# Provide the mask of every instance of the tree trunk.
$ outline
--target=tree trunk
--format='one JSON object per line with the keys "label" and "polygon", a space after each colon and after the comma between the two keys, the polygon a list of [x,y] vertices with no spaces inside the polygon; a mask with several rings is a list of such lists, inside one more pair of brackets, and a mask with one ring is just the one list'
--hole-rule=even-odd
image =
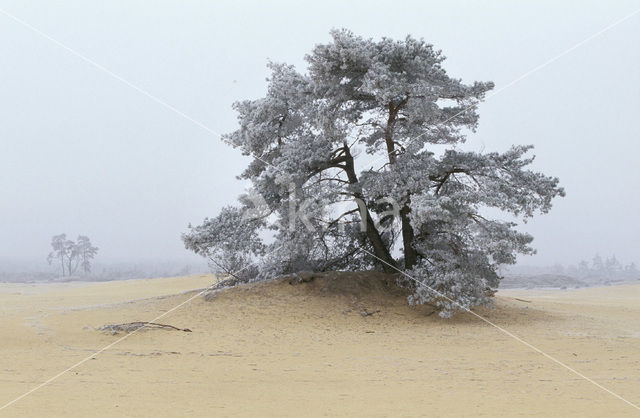
{"label": "tree trunk", "polygon": [[410,223],[409,216],[410,210],[408,201],[400,211],[400,213],[402,228],[403,248],[404,256],[405,269],[410,269],[414,267],[417,262],[418,254],[413,246],[414,236],[413,228]]}
{"label": "tree trunk", "polygon": [[[410,207],[410,196],[408,193],[407,201],[401,209],[400,213],[403,243],[403,249],[405,264],[405,269],[411,269],[417,263],[417,253],[413,246],[414,232],[409,219]],[[393,139],[393,132],[399,110],[406,102],[406,98],[395,107],[391,101],[388,106],[389,114],[385,131],[385,140],[390,166],[396,163],[395,147],[395,143]]]}
{"label": "tree trunk", "polygon": [[[365,232],[369,241],[373,247],[375,256],[379,258],[384,271],[388,273],[395,273],[398,271],[394,268],[396,264],[383,240],[367,207],[362,194],[356,191],[353,196],[362,202],[360,213],[365,227]],[[358,184],[358,179],[355,170],[353,158],[348,147],[345,144],[345,160],[344,171],[346,172],[349,183],[354,184]]]}

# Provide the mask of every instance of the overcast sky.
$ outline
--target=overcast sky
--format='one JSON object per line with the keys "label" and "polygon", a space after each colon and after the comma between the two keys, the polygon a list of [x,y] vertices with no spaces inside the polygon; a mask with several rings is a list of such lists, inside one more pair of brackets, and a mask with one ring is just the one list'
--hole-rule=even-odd
{"label": "overcast sky", "polygon": [[[513,81],[640,8],[640,1],[592,2],[548,1],[440,2],[235,2],[63,1],[0,1],[0,9],[26,22],[32,29],[0,13],[0,260],[44,260],[52,234],[87,235],[101,248],[100,260],[191,260],[179,237],[189,222],[198,223],[235,199],[245,186],[235,179],[247,161],[212,133],[71,53],[66,46],[220,134],[237,127],[231,104],[236,100],[260,97],[264,92],[267,60],[291,63],[304,70],[303,57],[315,44],[329,42],[329,29],[345,27],[364,37],[423,38],[445,52],[447,73],[466,82],[493,80],[500,91],[480,106],[480,129],[467,140],[470,149],[505,150],[512,144],[535,144],[536,168],[560,178],[568,197],[557,201],[551,213],[534,219],[523,228],[534,234],[538,255],[521,260],[523,264],[573,263],[597,252],[603,255],[615,254],[623,261],[640,261],[640,210],[638,157],[640,153],[640,12],[510,86]],[[35,27],[61,44],[34,31]]]}

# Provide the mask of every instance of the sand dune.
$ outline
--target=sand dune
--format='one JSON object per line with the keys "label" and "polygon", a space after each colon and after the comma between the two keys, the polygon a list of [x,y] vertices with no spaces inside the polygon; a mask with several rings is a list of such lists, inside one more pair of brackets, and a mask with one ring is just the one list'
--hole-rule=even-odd
{"label": "sand dune", "polygon": [[[377,276],[355,275],[346,280],[337,278],[292,285],[286,281],[238,288],[218,294],[212,301],[199,297],[159,320],[193,332],[155,330],[136,333],[35,392],[0,411],[0,416],[218,416],[241,415],[301,416],[336,415],[359,416],[532,416],[636,416],[639,411],[467,313],[449,320],[427,315],[430,309],[408,307],[401,293],[390,294]],[[122,336],[95,330],[103,324],[149,320],[194,295],[187,290],[203,288],[216,279],[212,275],[177,278],[100,283],[75,283],[30,285],[0,284],[0,407]],[[481,314],[630,401],[640,404],[640,285],[629,285],[564,291],[500,291],[495,308],[478,310]],[[363,317],[362,310],[379,313]]]}

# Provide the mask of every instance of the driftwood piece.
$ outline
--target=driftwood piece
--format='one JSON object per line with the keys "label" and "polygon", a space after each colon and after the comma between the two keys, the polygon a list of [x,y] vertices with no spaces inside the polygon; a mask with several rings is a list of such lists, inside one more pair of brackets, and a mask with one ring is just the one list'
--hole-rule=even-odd
{"label": "driftwood piece", "polygon": [[142,321],[136,321],[134,322],[125,323],[119,324],[110,324],[104,325],[99,329],[104,332],[109,332],[113,335],[123,332],[129,333],[137,331],[144,328],[151,329],[158,329],[173,330],[187,332],[193,332],[187,328],[179,328],[171,325]]}

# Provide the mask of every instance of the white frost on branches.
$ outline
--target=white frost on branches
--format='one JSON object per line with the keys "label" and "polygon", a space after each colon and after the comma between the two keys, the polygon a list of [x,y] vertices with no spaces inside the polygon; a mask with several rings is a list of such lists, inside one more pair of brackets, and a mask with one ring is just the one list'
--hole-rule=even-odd
{"label": "white frost on branches", "polygon": [[[494,208],[525,220],[537,213],[549,212],[553,198],[565,194],[555,178],[527,169],[534,158],[526,155],[532,146],[516,146],[503,153],[461,152],[454,145],[465,141],[465,134],[479,126],[476,106],[493,86],[491,82],[464,83],[449,76],[442,66],[445,57],[431,45],[410,36],[400,41],[384,38],[379,41],[361,38],[346,30],[332,31],[333,42],[317,46],[306,57],[307,73],[300,73],[291,65],[271,63],[266,97],[235,103],[240,128],[224,139],[253,159],[240,177],[252,181],[252,193],[241,197],[238,208],[224,208],[218,216],[190,229],[183,237],[186,247],[204,256],[229,273],[254,260],[260,266],[241,277],[246,280],[305,270],[351,270],[374,268],[392,272],[402,269],[421,281],[405,283],[413,290],[409,302],[435,304],[446,317],[458,308],[448,298],[465,307],[488,303],[500,279],[496,270],[502,264],[514,263],[516,254],[532,254],[531,236],[518,232],[515,223],[485,218],[485,209]],[[376,166],[366,165],[367,155],[382,157]],[[267,230],[275,238],[269,242],[262,242]],[[448,149],[436,155],[434,145]]]}

